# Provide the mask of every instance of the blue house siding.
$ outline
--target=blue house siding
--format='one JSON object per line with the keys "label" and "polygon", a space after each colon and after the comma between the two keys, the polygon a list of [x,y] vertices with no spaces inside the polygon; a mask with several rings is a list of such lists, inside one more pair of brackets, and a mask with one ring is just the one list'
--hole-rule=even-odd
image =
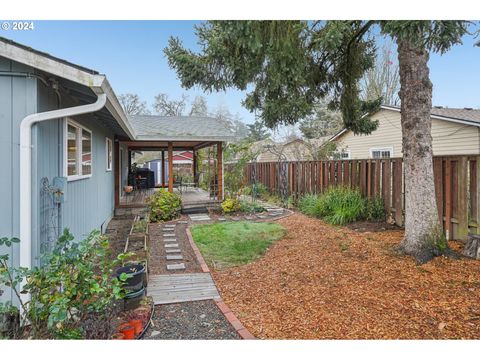
{"label": "blue house siding", "polygon": [[[2,176],[0,176],[0,237],[18,237],[20,232],[19,185],[20,164],[19,159],[19,141],[20,123],[28,114],[79,105],[78,101],[62,91],[60,99],[53,89],[48,87],[34,77],[8,76],[4,74],[0,78],[0,123],[2,127],[0,134],[0,163],[2,167]],[[77,240],[83,239],[91,230],[104,228],[114,212],[114,172],[106,170],[106,137],[114,140],[114,132],[100,121],[98,114],[89,114],[74,118],[75,121],[92,131],[92,177],[68,182],[66,190],[66,200],[61,209],[62,226],[70,229]],[[41,215],[41,179],[45,177],[52,183],[54,177],[64,176],[64,127],[65,119],[56,119],[32,125],[32,259],[34,265],[39,265],[38,258],[40,251],[40,229],[44,220]],[[13,72],[34,73],[35,70],[4,58],[0,57],[0,72]],[[19,266],[19,245],[12,248],[0,247],[0,254],[9,253],[13,266]],[[10,291],[6,291],[0,298],[1,301],[15,300]]]}
{"label": "blue house siding", "polygon": [[113,214],[114,208],[114,172],[106,170],[106,149],[105,140],[107,136],[113,141],[114,134],[102,126],[91,115],[87,115],[73,119],[77,122],[92,131],[92,177],[68,182],[66,195],[67,199],[64,205],[63,218],[63,225],[71,230],[76,238],[81,239],[85,237],[91,230],[103,228],[109,220]]}
{"label": "blue house siding", "polygon": [[[113,171],[106,171],[106,149],[105,140],[107,136],[113,141],[114,135],[112,131],[100,124],[94,114],[88,114],[71,119],[92,131],[92,177],[68,182],[65,194],[66,200],[61,207],[62,226],[70,230],[77,240],[81,240],[94,229],[100,229],[111,218],[114,208],[114,182]],[[58,119],[45,122],[34,125],[33,134],[35,163],[37,167],[32,185],[34,189],[33,193],[36,200],[34,215],[38,219],[34,222],[35,246],[34,257],[39,255],[41,216],[40,192],[41,188],[41,179],[47,177],[51,184],[55,176],[64,176],[64,161],[63,157],[64,145],[64,127],[65,119]],[[38,105],[39,111],[58,109],[58,99],[54,91],[39,84],[38,91]],[[61,96],[61,107],[67,107],[76,105],[70,99]]]}
{"label": "blue house siding", "polygon": [[[2,127],[0,134],[0,163],[2,167],[0,179],[0,198],[2,203],[0,207],[0,237],[19,237],[19,125],[22,119],[29,114],[36,112],[36,79],[21,77],[0,76],[0,123]],[[31,68],[0,57],[0,72],[33,72]],[[12,248],[0,247],[0,254],[9,253],[11,262],[14,266],[19,266],[19,248],[17,244]],[[3,301],[14,300],[10,292],[5,292],[1,298]]]}

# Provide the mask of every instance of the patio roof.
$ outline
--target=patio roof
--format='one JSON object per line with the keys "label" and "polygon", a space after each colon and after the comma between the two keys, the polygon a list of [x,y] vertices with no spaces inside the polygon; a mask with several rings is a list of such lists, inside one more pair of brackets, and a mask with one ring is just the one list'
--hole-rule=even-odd
{"label": "patio roof", "polygon": [[234,139],[234,135],[230,127],[228,122],[217,118],[208,117],[186,116],[168,116],[146,115],[131,115],[127,118],[134,129],[136,140],[171,141],[229,141]]}

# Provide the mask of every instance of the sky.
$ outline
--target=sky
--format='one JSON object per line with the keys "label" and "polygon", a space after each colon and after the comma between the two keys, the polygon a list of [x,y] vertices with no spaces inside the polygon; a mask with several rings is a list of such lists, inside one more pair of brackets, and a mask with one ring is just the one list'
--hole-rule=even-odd
{"label": "sky", "polygon": [[[187,48],[198,50],[194,29],[195,21],[34,21],[34,30],[15,31],[11,30],[0,30],[0,36],[5,37],[80,65],[94,69],[107,76],[117,96],[124,93],[136,93],[151,106],[156,94],[165,93],[171,98],[179,98],[183,92],[188,94],[191,101],[197,95],[205,95],[211,109],[221,106],[227,107],[232,114],[238,113],[246,123],[252,123],[255,119],[254,115],[241,106],[245,93],[233,89],[223,92],[206,94],[200,89],[183,90],[174,70],[170,68],[163,52],[171,36],[179,37]],[[480,82],[480,47],[474,47],[474,43],[479,40],[470,36],[464,38],[464,44],[456,46],[444,55],[432,54],[429,62],[431,79],[433,83],[433,104],[451,107],[480,107],[480,92],[478,86]]]}

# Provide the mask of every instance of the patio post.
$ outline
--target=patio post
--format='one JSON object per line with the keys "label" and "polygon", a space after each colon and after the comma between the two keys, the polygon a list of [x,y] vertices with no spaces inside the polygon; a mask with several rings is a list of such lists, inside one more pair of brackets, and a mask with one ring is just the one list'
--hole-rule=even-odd
{"label": "patio post", "polygon": [[223,200],[223,146],[222,142],[218,142],[217,145],[217,199],[219,200]]}
{"label": "patio post", "polygon": [[165,169],[166,171],[165,162],[165,152],[163,149],[161,152],[162,175],[161,184],[162,184],[162,188],[165,188],[166,184]]}
{"label": "patio post", "polygon": [[193,180],[195,181],[196,176],[197,172],[197,154],[195,150],[193,150]]}
{"label": "patio post", "polygon": [[168,142],[168,190],[169,192],[173,192],[173,146],[172,142]]}

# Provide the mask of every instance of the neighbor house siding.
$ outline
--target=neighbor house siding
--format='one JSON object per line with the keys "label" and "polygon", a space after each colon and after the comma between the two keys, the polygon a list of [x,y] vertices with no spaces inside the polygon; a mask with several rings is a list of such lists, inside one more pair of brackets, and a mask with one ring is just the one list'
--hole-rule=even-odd
{"label": "neighbor house siding", "polygon": [[[32,78],[4,76],[0,76],[0,123],[2,127],[0,133],[0,162],[1,166],[0,187],[0,237],[19,237],[19,231],[19,126],[22,119],[29,114],[36,112],[36,79]],[[0,72],[33,72],[31,68],[0,57]],[[11,262],[14,266],[19,266],[19,245],[10,248],[0,247],[0,254],[9,253]],[[10,291],[3,293],[2,300],[14,300]]]}
{"label": "neighbor house siding", "polygon": [[[402,157],[402,132],[399,112],[383,109],[372,116],[372,120],[379,120],[378,128],[371,135],[355,135],[349,131],[340,136],[335,140],[339,147],[350,150],[352,159],[361,159],[370,158],[370,148],[384,148],[393,147],[393,157]],[[434,155],[476,154],[480,154],[480,140],[478,128],[473,126],[460,124],[442,120],[432,119],[432,126],[433,148]]]}

